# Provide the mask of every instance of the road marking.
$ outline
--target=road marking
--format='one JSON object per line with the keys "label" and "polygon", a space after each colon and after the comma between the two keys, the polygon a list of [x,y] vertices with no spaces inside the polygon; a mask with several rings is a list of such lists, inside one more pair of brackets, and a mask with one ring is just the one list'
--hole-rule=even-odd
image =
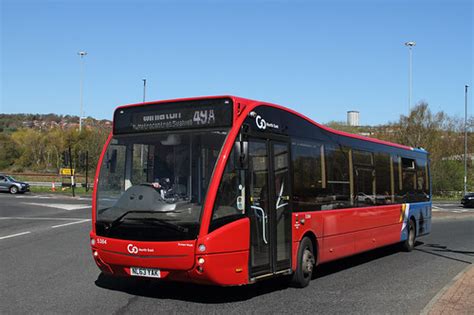
{"label": "road marking", "polygon": [[91,200],[91,197],[86,197],[88,196],[82,197],[74,197],[66,195],[21,195],[15,194],[17,195],[10,195],[8,196],[17,199],[40,199],[47,200],[45,199],[65,200],[69,199],[74,200]]}
{"label": "road marking", "polygon": [[0,220],[14,219],[15,220],[59,220],[61,221],[84,220],[84,218],[60,218],[42,217],[0,217]]}
{"label": "road marking", "polygon": [[445,207],[462,207],[462,204],[460,203],[443,203],[445,204],[440,204],[432,205],[432,207],[444,208]]}
{"label": "road marking", "polygon": [[32,203],[26,203],[24,204],[31,205],[45,207],[49,207],[56,208],[69,211],[74,210],[76,210],[90,208],[91,206],[87,204],[52,204]]}
{"label": "road marking", "polygon": [[23,235],[32,233],[30,231],[26,231],[26,232],[19,233],[5,236],[1,237],[0,236],[0,240],[1,240],[14,237]]}
{"label": "road marking", "polygon": [[50,228],[56,228],[60,227],[67,226],[75,224],[83,223],[86,222],[91,221],[90,219],[86,219],[84,220],[73,222],[67,223],[53,226]]}
{"label": "road marking", "polygon": [[470,210],[464,209],[462,210],[453,210],[453,212],[460,213],[465,213],[470,212]]}

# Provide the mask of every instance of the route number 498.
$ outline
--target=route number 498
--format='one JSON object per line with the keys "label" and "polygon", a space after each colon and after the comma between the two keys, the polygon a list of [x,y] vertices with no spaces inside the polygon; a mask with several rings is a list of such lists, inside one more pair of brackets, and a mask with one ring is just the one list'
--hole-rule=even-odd
{"label": "route number 498", "polygon": [[212,110],[199,110],[194,112],[193,121],[194,122],[199,125],[214,124],[215,122],[215,117],[214,110],[210,109]]}

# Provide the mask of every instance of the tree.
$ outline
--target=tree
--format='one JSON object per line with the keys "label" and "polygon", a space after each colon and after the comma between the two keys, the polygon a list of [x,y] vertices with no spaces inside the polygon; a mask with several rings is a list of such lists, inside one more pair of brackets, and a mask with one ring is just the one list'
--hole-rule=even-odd
{"label": "tree", "polygon": [[19,155],[18,149],[16,144],[9,136],[0,133],[0,169],[6,169],[12,166],[15,162]]}
{"label": "tree", "polygon": [[[463,188],[463,180],[464,169],[462,164],[460,161],[452,160],[442,160],[436,162],[432,168],[432,181],[433,185],[432,189],[435,194],[439,194],[446,191],[461,191]],[[460,179],[458,180],[452,180],[454,179]]]}
{"label": "tree", "polygon": [[422,147],[430,151],[434,148],[436,143],[441,137],[443,127],[446,122],[447,117],[444,112],[439,112],[433,115],[426,102],[421,102],[410,112],[409,116],[401,116],[399,121],[397,130],[398,132],[397,136],[400,143],[402,143],[412,147]]}
{"label": "tree", "polygon": [[[464,140],[463,136],[464,124],[464,120],[446,115],[443,111],[433,114],[430,110],[426,102],[421,102],[410,112],[409,116],[401,116],[399,121],[382,128],[376,133],[375,137],[381,139],[407,145],[413,147],[420,147],[426,149],[430,155],[433,189],[435,192],[451,190],[462,190],[463,174],[462,157],[464,153]],[[472,173],[472,165],[468,170],[468,174]],[[472,124],[472,116],[468,122]]]}
{"label": "tree", "polygon": [[19,150],[20,155],[15,165],[35,170],[39,170],[43,168],[44,164],[44,155],[45,151],[44,142],[44,136],[42,132],[39,132],[32,129],[22,129],[12,134],[12,139],[16,144]]}

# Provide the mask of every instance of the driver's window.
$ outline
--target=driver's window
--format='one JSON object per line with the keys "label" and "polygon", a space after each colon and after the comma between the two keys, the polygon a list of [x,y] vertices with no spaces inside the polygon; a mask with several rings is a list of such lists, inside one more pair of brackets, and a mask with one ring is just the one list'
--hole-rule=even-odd
{"label": "driver's window", "polygon": [[245,198],[244,175],[243,170],[237,170],[235,166],[235,160],[234,151],[233,149],[230,155],[223,175],[219,187],[216,197],[210,228],[209,230],[212,231],[226,224],[234,221],[243,217],[245,210]]}
{"label": "driver's window", "polygon": [[120,195],[125,189],[124,183],[125,161],[125,146],[112,143],[108,149],[104,157],[103,162],[101,169],[102,174],[99,179],[101,189],[101,193],[110,197],[114,195]]}

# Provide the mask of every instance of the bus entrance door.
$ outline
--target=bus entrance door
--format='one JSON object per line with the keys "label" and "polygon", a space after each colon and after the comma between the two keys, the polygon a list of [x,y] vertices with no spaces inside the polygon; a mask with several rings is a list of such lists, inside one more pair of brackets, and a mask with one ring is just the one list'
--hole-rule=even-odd
{"label": "bus entrance door", "polygon": [[250,270],[250,278],[255,279],[268,276],[277,273],[288,271],[291,266],[291,210],[289,205],[290,199],[289,148],[288,142],[264,139],[252,138],[249,142],[249,207],[248,211],[251,223]]}

